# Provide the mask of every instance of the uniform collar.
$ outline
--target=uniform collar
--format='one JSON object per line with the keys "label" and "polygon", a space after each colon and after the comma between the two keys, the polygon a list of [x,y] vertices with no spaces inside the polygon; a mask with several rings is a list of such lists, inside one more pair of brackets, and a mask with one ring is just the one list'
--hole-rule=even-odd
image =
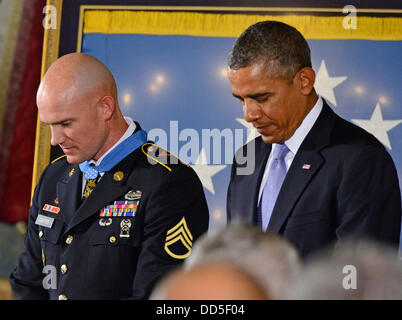
{"label": "uniform collar", "polygon": [[98,166],[107,155],[123,141],[127,139],[129,137],[135,132],[136,128],[137,127],[135,122],[133,121],[131,117],[124,117],[124,118],[128,125],[128,127],[127,129],[121,138],[101,157],[96,161],[92,160],[89,161],[89,164],[93,164],[96,166]]}

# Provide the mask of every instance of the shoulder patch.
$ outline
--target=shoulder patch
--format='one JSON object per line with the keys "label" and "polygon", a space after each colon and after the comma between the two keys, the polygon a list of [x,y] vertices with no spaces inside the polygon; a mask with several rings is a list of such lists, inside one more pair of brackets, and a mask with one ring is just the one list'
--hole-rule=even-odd
{"label": "shoulder patch", "polygon": [[176,164],[179,162],[186,164],[188,167],[188,165],[175,155],[168,150],[160,146],[150,142],[143,144],[141,148],[143,153],[150,159],[151,159],[155,162],[158,163],[166,168],[167,170],[172,171],[171,167],[167,166],[170,164]]}
{"label": "shoulder patch", "polygon": [[58,161],[66,157],[66,155],[62,155],[64,156],[61,156],[52,161],[51,164],[53,164]]}

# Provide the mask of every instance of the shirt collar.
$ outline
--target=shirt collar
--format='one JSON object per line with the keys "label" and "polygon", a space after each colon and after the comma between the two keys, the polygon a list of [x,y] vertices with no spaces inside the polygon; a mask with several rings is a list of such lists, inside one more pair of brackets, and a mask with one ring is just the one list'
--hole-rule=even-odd
{"label": "shirt collar", "polygon": [[89,161],[89,164],[93,164],[97,166],[99,165],[106,155],[110,153],[113,149],[123,141],[129,137],[133,134],[136,128],[136,124],[134,122],[131,117],[124,117],[125,120],[128,125],[128,127],[127,129],[121,138],[100,158],[96,161],[92,160]]}
{"label": "shirt collar", "polygon": [[302,143],[308,134],[318,118],[322,110],[323,106],[323,100],[319,95],[317,102],[304,119],[300,125],[296,130],[292,137],[285,141],[285,143],[291,152],[295,155],[300,147]]}

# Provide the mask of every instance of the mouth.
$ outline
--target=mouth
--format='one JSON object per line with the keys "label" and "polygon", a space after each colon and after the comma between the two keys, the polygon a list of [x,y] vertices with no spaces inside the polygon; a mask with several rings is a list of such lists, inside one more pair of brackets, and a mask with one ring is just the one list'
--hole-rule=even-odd
{"label": "mouth", "polygon": [[267,125],[255,126],[255,129],[261,134],[269,129],[269,128],[273,127],[273,124],[269,124]]}
{"label": "mouth", "polygon": [[75,148],[76,147],[64,147],[60,146],[65,154],[67,155],[72,153]]}

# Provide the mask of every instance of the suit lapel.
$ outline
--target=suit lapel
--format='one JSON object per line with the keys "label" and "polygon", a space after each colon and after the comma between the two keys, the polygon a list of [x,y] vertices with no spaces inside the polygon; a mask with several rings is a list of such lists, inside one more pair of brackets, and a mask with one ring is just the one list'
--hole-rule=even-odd
{"label": "suit lapel", "polygon": [[[295,206],[298,200],[311,181],[324,163],[324,159],[321,154],[321,150],[330,143],[330,136],[335,120],[335,115],[324,100],[323,109],[315,124],[301,145],[286,176],[276,202],[267,230],[270,232],[279,233]],[[310,165],[310,169],[303,169],[304,164]]]}
{"label": "suit lapel", "polygon": [[61,216],[67,225],[70,220],[79,204],[81,191],[82,175],[77,165],[69,167],[69,173],[64,176],[63,179],[58,182],[56,188],[57,195],[61,211]]}
{"label": "suit lapel", "polygon": [[[238,179],[242,179],[238,184],[242,189],[240,190],[241,196],[232,203],[237,203],[238,208],[235,209],[242,215],[246,215],[244,217],[249,223],[254,224],[256,223],[259,188],[264,172],[267,160],[271,149],[271,145],[264,143],[261,137],[255,139],[255,150],[250,150],[255,157],[253,174],[244,175],[238,174]],[[248,167],[253,160],[248,159],[247,163]],[[256,188],[251,188],[251,186],[256,186]],[[246,187],[250,185],[250,189]]]}

